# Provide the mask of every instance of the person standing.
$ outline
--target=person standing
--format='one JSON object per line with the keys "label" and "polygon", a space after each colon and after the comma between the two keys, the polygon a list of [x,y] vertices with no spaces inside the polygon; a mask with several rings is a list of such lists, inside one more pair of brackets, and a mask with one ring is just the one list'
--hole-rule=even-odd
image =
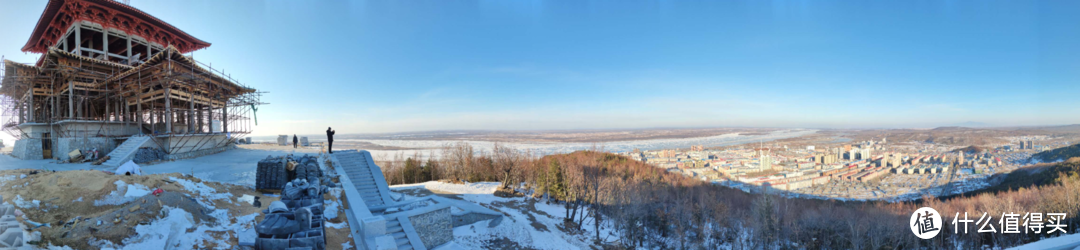
{"label": "person standing", "polygon": [[336,132],[330,127],[329,126],[326,132],[327,136],[327,140],[328,144],[327,151],[329,154],[332,154],[332,152],[333,136]]}
{"label": "person standing", "polygon": [[294,149],[296,149],[298,144],[298,139],[296,135],[294,133],[293,141]]}

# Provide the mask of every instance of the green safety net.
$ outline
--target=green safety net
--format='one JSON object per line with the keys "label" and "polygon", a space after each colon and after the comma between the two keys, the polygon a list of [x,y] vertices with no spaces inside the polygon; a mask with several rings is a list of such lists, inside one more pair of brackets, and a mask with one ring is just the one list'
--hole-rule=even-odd
{"label": "green safety net", "polygon": [[251,104],[251,107],[253,111],[253,114],[252,112],[255,122],[256,127],[258,125],[257,118],[257,106],[256,108],[255,104]]}

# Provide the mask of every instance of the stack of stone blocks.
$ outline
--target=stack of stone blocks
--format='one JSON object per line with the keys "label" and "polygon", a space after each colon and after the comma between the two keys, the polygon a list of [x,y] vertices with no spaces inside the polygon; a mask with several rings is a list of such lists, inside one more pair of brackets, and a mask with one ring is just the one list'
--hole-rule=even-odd
{"label": "stack of stone blocks", "polygon": [[[289,211],[272,211],[273,208],[265,211],[266,214],[279,213],[298,222],[301,226],[299,231],[281,234],[272,234],[258,233],[255,243],[256,249],[273,250],[291,250],[295,249],[320,250],[325,249],[325,227],[323,194],[329,191],[327,186],[321,183],[330,183],[329,179],[323,175],[318,165],[316,157],[307,155],[299,157],[289,155],[284,157],[269,157],[259,162],[259,175],[257,179],[257,186],[262,188],[275,189],[281,189],[281,200],[273,203],[281,203]],[[292,178],[292,181],[282,184],[278,184],[282,178]],[[292,171],[287,170],[291,164]]]}

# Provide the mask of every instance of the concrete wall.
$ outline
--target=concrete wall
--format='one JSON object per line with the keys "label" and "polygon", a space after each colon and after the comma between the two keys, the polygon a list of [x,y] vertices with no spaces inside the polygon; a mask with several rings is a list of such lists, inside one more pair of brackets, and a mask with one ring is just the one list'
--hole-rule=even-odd
{"label": "concrete wall", "polygon": [[466,213],[459,215],[453,215],[453,227],[456,227],[468,225],[475,223],[479,221],[499,218],[501,216],[499,215],[485,214],[481,213],[469,212],[471,213]]}
{"label": "concrete wall", "polygon": [[42,134],[51,132],[52,129],[47,124],[29,123],[25,123],[18,126],[21,131],[26,135],[26,137],[38,139],[42,138]]}
{"label": "concrete wall", "polygon": [[61,126],[67,136],[78,137],[97,137],[101,136],[110,137],[127,137],[132,135],[139,134],[139,128],[136,123],[113,122],[91,121],[60,121],[62,122],[57,122],[55,126]]}
{"label": "concrete wall", "polygon": [[106,137],[90,137],[88,138],[60,138],[54,139],[54,148],[53,157],[62,160],[69,160],[68,153],[77,149],[82,150],[85,155],[87,150],[96,148],[98,151],[98,157],[103,157],[116,148],[117,144],[115,139]]}
{"label": "concrete wall", "polygon": [[21,139],[16,141],[11,155],[14,157],[25,160],[38,160],[43,159],[42,152],[42,145],[41,139],[25,138],[27,139]]}
{"label": "concrete wall", "polygon": [[213,148],[219,148],[225,146],[228,139],[225,134],[196,134],[192,135],[186,135],[170,137],[157,137],[164,141],[163,145],[166,145],[165,151],[171,154],[182,154],[199,151],[209,150]]}
{"label": "concrete wall", "polygon": [[408,218],[425,247],[429,249],[442,245],[453,240],[453,229],[452,225],[450,207],[447,207],[429,212],[408,217]]}
{"label": "concrete wall", "polygon": [[192,151],[181,153],[170,154],[166,155],[164,160],[174,160],[187,159],[199,157],[218,153],[226,151],[226,150],[234,148],[236,146],[232,146],[218,147]]}

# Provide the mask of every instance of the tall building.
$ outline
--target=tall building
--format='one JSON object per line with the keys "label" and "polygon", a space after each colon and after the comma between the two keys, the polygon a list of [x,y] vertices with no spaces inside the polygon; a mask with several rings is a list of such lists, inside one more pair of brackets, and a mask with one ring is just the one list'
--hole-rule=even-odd
{"label": "tall building", "polygon": [[772,161],[771,157],[767,151],[761,150],[759,148],[759,166],[761,170],[771,170],[772,168]]}
{"label": "tall building", "polygon": [[897,154],[893,154],[892,158],[891,158],[889,163],[893,166],[891,167],[900,167],[902,164],[903,158],[902,154],[896,153]]}
{"label": "tall building", "polygon": [[704,146],[702,145],[692,145],[691,147],[691,151],[702,151],[704,150]]}

